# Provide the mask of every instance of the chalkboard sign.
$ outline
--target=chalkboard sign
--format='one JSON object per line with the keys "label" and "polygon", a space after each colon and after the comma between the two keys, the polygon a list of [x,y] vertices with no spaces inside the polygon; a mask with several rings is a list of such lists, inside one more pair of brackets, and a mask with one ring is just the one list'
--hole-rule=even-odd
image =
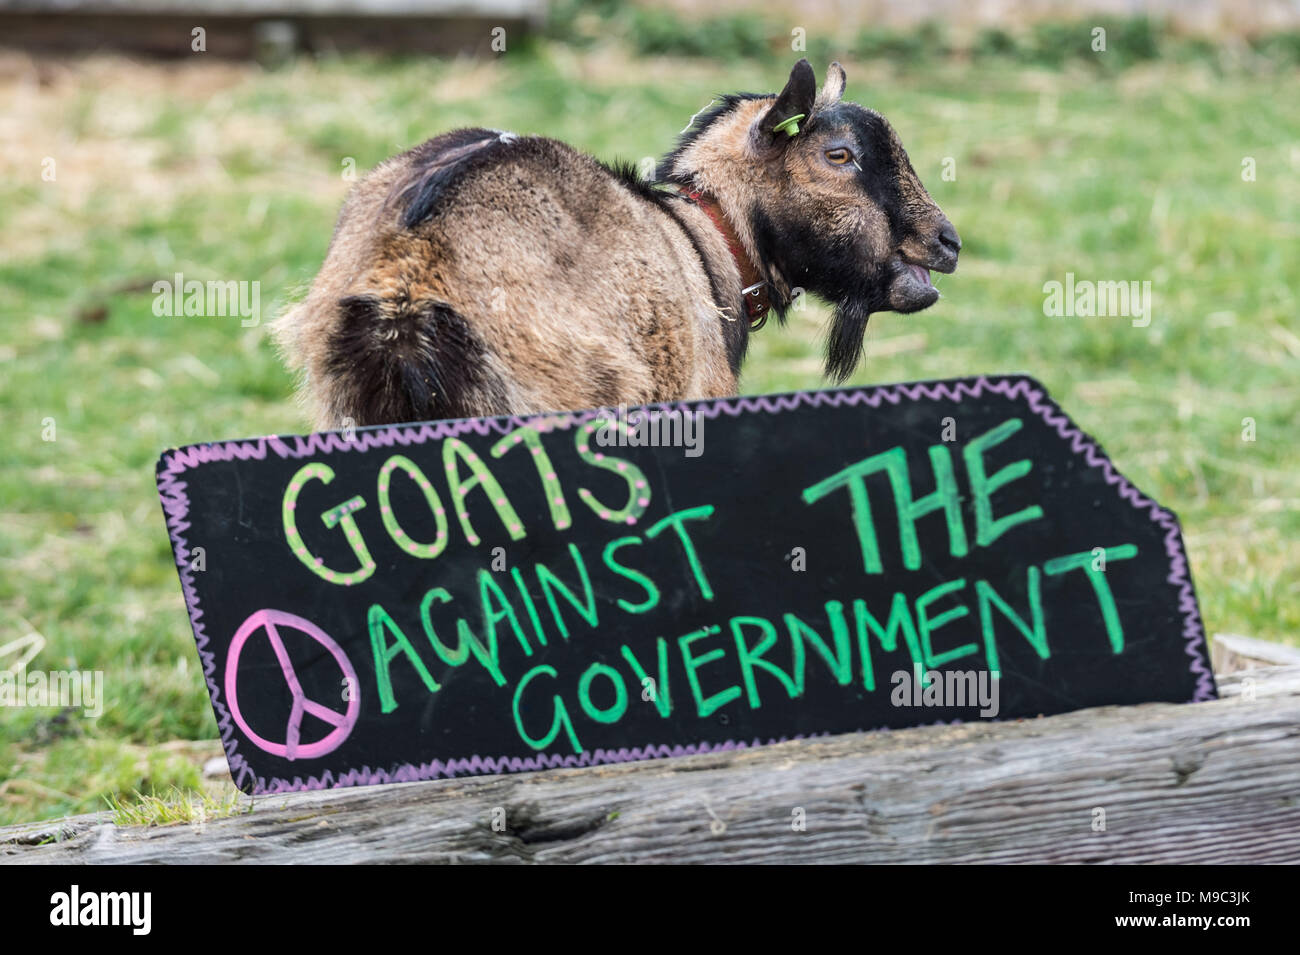
{"label": "chalkboard sign", "polygon": [[204,672],[235,782],[254,793],[607,763],[732,748],[822,734],[982,718],[1025,718],[1103,704],[1206,700],[1217,695],[1177,519],[1130,484],[1031,378],[981,378],[513,418],[472,419],[190,446],[161,455],[157,482]]}

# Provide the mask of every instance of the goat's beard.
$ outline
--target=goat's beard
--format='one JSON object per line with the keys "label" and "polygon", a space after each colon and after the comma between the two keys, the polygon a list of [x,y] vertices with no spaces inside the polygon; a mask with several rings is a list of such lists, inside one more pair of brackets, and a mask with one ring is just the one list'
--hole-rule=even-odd
{"label": "goat's beard", "polygon": [[825,372],[828,377],[837,383],[843,383],[856,369],[862,353],[866,329],[871,310],[867,303],[858,297],[847,297],[837,302],[828,333]]}
{"label": "goat's beard", "polygon": [[826,296],[835,306],[827,338],[825,374],[837,383],[842,383],[853,373],[861,359],[869,316],[876,312],[891,311],[909,313],[929,307],[939,296],[926,281],[925,286],[934,294],[899,296],[900,282],[906,280],[912,282],[905,291],[917,292],[921,283],[910,277],[909,267],[900,261],[881,263],[862,274],[855,284],[849,284]]}

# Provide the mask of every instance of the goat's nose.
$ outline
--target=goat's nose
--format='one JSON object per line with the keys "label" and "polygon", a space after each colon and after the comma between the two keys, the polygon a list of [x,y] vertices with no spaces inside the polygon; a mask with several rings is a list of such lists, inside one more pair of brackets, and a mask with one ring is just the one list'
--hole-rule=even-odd
{"label": "goat's nose", "polygon": [[959,252],[962,247],[960,238],[954,226],[949,221],[945,221],[939,233],[938,238],[939,243],[954,253]]}

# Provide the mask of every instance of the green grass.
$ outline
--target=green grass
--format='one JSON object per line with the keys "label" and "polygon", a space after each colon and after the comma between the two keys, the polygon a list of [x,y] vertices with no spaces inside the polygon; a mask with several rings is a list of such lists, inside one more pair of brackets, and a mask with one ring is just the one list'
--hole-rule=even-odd
{"label": "green grass", "polygon": [[137,792],[125,798],[115,794],[105,797],[117,826],[164,826],[185,823],[197,828],[212,820],[252,812],[254,806],[235,791],[218,796],[174,788],[161,795],[147,795]]}
{"label": "green grass", "polygon": [[[103,670],[108,705],[99,720],[47,710],[0,710],[0,824],[103,808],[105,799],[134,820],[191,818],[185,806],[226,793],[201,780],[199,764],[220,751],[153,485],[153,464],[161,449],[190,442],[305,429],[263,327],[242,328],[237,318],[156,318],[148,283],[181,271],[187,278],[260,281],[264,317],[314,276],[348,185],[341,173],[349,157],[359,171],[443,129],[471,123],[555,136],[609,159],[661,155],[687,120],[719,91],[780,88],[791,54],[721,62],[699,57],[630,59],[624,47],[538,44],[492,61],[332,59],[272,72],[211,62],[149,67],[105,58],[55,70],[47,86],[0,79],[7,129],[18,132],[0,156],[0,389],[6,436],[0,460],[0,645],[34,630],[46,640],[33,667]],[[944,300],[922,315],[874,317],[859,383],[1023,370],[1036,375],[1131,479],[1181,516],[1208,628],[1294,642],[1300,634],[1300,465],[1295,429],[1300,388],[1300,256],[1300,128],[1294,72],[1224,66],[1219,57],[1130,55],[1126,69],[1098,69],[1079,55],[1041,67],[1020,42],[985,39],[977,56],[868,56],[843,51],[851,96],[893,119],[919,173],[965,240],[960,272],[941,281]],[[818,387],[824,309],[815,305],[759,335],[742,383],[747,392]],[[1069,272],[1081,278],[1152,281],[1156,316],[1144,330],[1123,319],[1046,318],[1042,285]],[[749,52],[754,37],[737,30],[733,52]],[[1255,159],[1256,181],[1242,181],[1242,157]],[[40,179],[43,158],[56,160],[55,182]],[[1254,419],[1258,440],[1242,441],[1244,418]],[[164,810],[131,793],[163,793]],[[49,418],[57,440],[41,440]],[[940,176],[950,156],[956,179]]]}

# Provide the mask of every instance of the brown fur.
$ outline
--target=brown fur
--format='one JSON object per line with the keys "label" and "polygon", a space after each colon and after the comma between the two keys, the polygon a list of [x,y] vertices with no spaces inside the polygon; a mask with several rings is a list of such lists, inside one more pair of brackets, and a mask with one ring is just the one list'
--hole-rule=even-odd
{"label": "brown fur", "polygon": [[[740,270],[705,211],[675,194],[639,183],[629,170],[611,169],[557,141],[482,130],[457,130],[383,163],[358,184],[343,207],[326,260],[305,300],[276,322],[275,333],[290,364],[303,375],[302,392],[317,428],[644,403],[733,394],[749,331],[741,301]],[[870,196],[868,180],[829,166],[823,152],[852,131],[836,114],[844,76],[837,63],[814,105],[807,62],[802,60],[781,96],[740,97],[705,119],[664,163],[664,182],[711,193],[767,282],[779,315],[797,287],[825,295],[864,321],[870,310],[920,308],[897,275],[901,259],[942,269],[932,250],[936,230],[952,227],[926,194],[895,137],[890,140],[889,197]],[[797,138],[767,129],[788,108],[811,113]],[[806,261],[831,249],[849,261],[837,264]],[[859,352],[861,336],[842,347]]]}

